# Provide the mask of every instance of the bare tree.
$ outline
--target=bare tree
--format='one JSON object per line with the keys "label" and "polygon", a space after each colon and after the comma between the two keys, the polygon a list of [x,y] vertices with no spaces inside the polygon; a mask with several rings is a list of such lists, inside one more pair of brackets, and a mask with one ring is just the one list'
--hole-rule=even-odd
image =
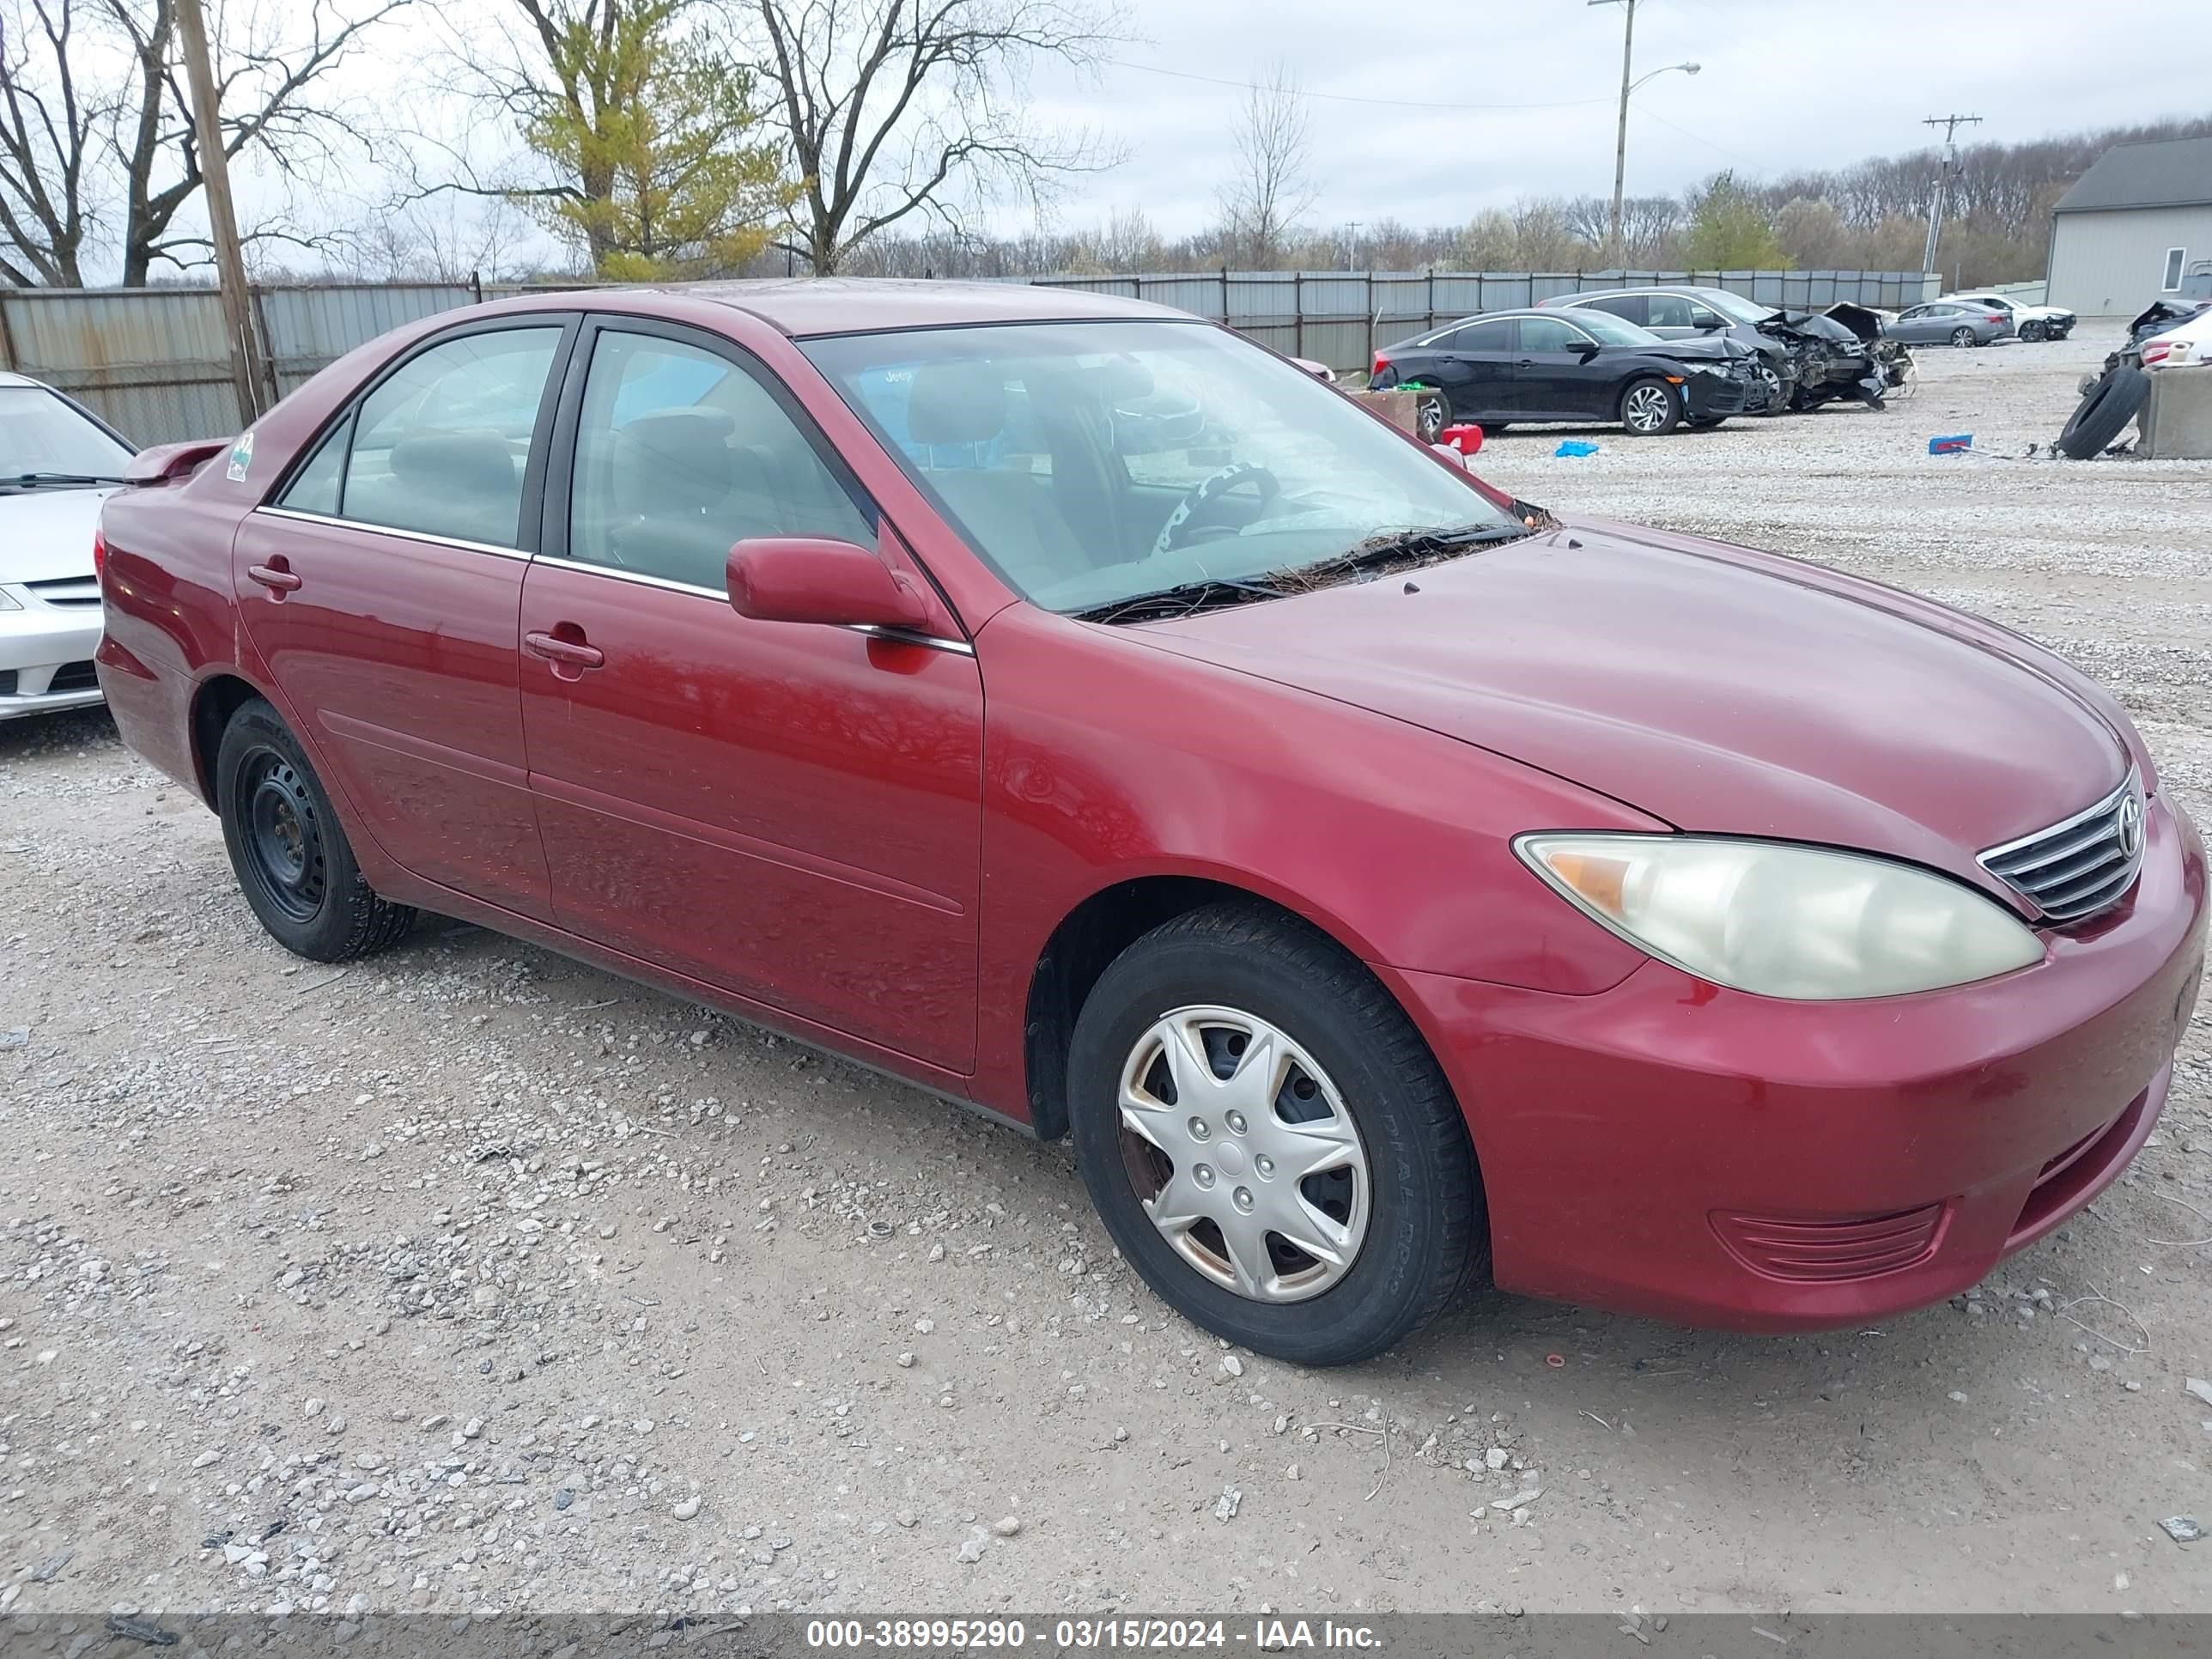
{"label": "bare tree", "polygon": [[92,196],[96,185],[102,133],[112,108],[111,94],[79,86],[79,56],[83,51],[78,0],[7,0],[0,7],[0,276],[15,285],[83,286],[82,257],[96,218]]}
{"label": "bare tree", "polygon": [[[235,3],[219,10],[214,21],[216,85],[226,156],[259,156],[290,180],[313,185],[341,144],[367,142],[371,125],[363,111],[316,102],[317,82],[359,46],[364,35],[410,0],[272,0],[263,8]],[[208,238],[184,231],[177,218],[203,186],[201,157],[176,46],[175,0],[100,0],[127,51],[128,84],[116,106],[110,139],[124,187],[123,283],[141,286],[158,263],[185,269],[209,261]],[[247,243],[314,240],[272,216],[246,232]]]}
{"label": "bare tree", "polygon": [[1088,0],[750,0],[748,22],[757,40],[757,71],[769,84],[802,192],[792,215],[789,248],[817,274],[834,274],[869,239],[918,215],[957,234],[967,228],[970,210],[984,199],[1009,195],[1042,208],[1069,174],[1094,170],[1117,159],[1089,134],[1038,131],[1025,111],[1027,72],[1042,58],[1089,70],[1114,40],[1111,16]]}
{"label": "bare tree", "polygon": [[1278,61],[1265,79],[1249,87],[1234,132],[1237,170],[1219,192],[1224,261],[1255,269],[1271,269],[1279,261],[1298,222],[1312,206],[1316,195],[1310,179],[1310,118],[1303,91],[1286,65]]}

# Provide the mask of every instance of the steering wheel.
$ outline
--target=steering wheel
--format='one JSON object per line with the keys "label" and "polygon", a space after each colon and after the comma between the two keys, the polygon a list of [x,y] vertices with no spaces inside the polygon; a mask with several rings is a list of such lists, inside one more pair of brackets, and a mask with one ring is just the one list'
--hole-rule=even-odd
{"label": "steering wheel", "polygon": [[1261,511],[1281,493],[1281,483],[1268,469],[1251,462],[1234,462],[1218,470],[1190,489],[1167,518],[1150,552],[1152,557],[1187,545],[1197,526],[1193,521],[1201,509],[1229,490],[1248,483],[1257,489]]}

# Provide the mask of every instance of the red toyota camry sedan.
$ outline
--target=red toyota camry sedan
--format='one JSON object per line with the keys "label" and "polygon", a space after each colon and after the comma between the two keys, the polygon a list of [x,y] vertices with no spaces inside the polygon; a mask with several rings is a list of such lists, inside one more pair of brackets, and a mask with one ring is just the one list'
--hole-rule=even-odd
{"label": "red toyota camry sedan", "polygon": [[1162,1297],[1222,1337],[1299,1362],[1355,1361],[1403,1339],[1479,1272],[1511,1291],[1752,1331],[1848,1325],[1950,1295],[2078,1209],[2124,1168],[2157,1120],[2203,965],[2206,855],[2121,708],[2060,659],[1994,625],[1868,582],[1735,545],[1528,509],[1261,347],[1172,310],[1057,289],[820,281],[531,297],[428,319],[351,353],[234,441],[150,452],[104,512],[102,685],[128,742],[218,811],[244,896],[276,940],[323,962],[392,945],[422,909],[496,928],[779,1028],[1051,1138],[1065,1135],[1117,1246]]}

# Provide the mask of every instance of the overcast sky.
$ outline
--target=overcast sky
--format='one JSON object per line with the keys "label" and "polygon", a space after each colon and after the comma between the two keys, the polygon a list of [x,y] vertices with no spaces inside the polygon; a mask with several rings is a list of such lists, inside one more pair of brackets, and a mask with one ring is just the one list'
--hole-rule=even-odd
{"label": "overcast sky", "polygon": [[[1079,181],[1061,217],[1085,224],[1121,206],[1142,207],[1170,234],[1196,229],[1214,215],[1213,180],[1231,156],[1230,131],[1241,92],[1157,72],[1163,70],[1250,82],[1279,57],[1310,94],[1316,228],[1393,216],[1414,224],[1453,222],[1522,196],[1610,194],[1623,8],[1572,0],[1473,0],[1422,5],[1340,0],[1125,0],[1133,42],[1088,87],[1064,70],[1040,70],[1033,82],[1040,118],[1099,129],[1128,147],[1128,160],[1109,173]],[[1923,0],[1638,0],[1635,72],[1695,60],[1699,75],[1662,74],[1636,93],[1631,107],[1626,188],[1631,194],[1674,191],[1724,167],[1753,177],[1910,149],[1934,137],[1921,118],[1955,112],[1984,116],[1961,139],[2015,140],[2205,109],[2212,100],[2203,33],[2176,23],[2192,7],[2160,0],[2008,0],[1982,7]]]}
{"label": "overcast sky", "polygon": [[[1417,227],[1463,223],[1477,211],[1528,197],[1610,193],[1623,8],[1576,0],[1461,0],[1451,5],[1371,0],[1121,0],[1127,40],[1091,77],[1055,61],[1036,65],[1028,91],[1040,125],[1090,131],[1127,156],[1115,168],[1072,179],[1053,217],[1063,230],[1099,224],[1118,208],[1141,208],[1169,237],[1217,222],[1216,189],[1235,165],[1234,128],[1248,83],[1282,60],[1308,96],[1313,231],[1395,217]],[[2203,114],[2212,103],[2203,33],[2178,27],[2175,0],[2007,0],[1976,8],[1928,0],[1638,0],[1635,73],[1694,60],[1700,74],[1659,74],[1632,101],[1626,188],[1631,194],[1676,192],[1725,167],[1752,179],[1908,150],[1935,139],[1922,118],[1957,111],[1985,118],[1961,138],[2015,141],[2178,114]],[[489,173],[520,147],[495,116],[427,89],[440,41],[507,15],[506,0],[452,0],[435,25],[387,27],[337,78],[356,99],[387,106],[394,85],[410,87],[398,123],[474,132],[466,145]],[[302,197],[262,164],[244,168],[240,195],[247,220],[287,199],[302,223],[360,226],[393,191],[386,157],[351,158]],[[563,257],[542,234],[523,230],[498,262],[535,264]],[[1000,232],[1029,228],[1028,208],[1005,204],[982,215]],[[471,216],[486,210],[443,197],[436,212]]]}

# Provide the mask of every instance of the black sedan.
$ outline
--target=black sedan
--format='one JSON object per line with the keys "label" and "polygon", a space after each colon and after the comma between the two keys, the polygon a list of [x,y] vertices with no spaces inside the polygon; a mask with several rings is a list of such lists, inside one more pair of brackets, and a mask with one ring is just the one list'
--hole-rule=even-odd
{"label": "black sedan", "polygon": [[1511,422],[1617,421],[1632,435],[1661,435],[1684,423],[1704,428],[1765,405],[1765,389],[1756,379],[1756,354],[1727,338],[1668,340],[1604,312],[1577,312],[1571,317],[1532,308],[1471,317],[1376,352],[1370,386],[1380,390],[1421,384],[1443,392],[1451,420],[1477,423],[1489,433]]}

